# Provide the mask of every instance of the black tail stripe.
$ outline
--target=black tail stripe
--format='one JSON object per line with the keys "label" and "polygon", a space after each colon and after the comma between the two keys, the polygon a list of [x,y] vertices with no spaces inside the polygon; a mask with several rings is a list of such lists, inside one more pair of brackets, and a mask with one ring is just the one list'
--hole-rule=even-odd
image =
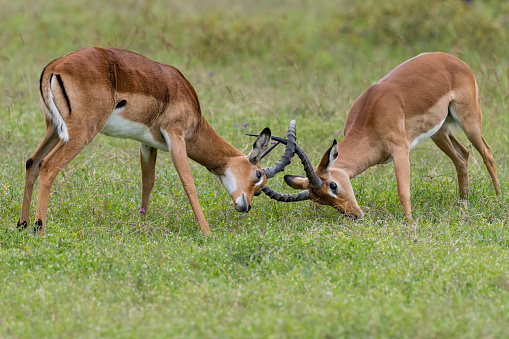
{"label": "black tail stripe", "polygon": [[61,77],[59,74],[56,74],[57,79],[61,88],[65,99],[69,110],[69,113],[71,113],[71,107],[69,98],[65,90],[65,89],[62,78]]}
{"label": "black tail stripe", "polygon": [[43,70],[40,76],[39,83],[39,88],[41,97],[41,99],[42,97],[44,102],[44,98],[42,86],[43,76],[45,72],[45,71],[48,66],[46,66]]}

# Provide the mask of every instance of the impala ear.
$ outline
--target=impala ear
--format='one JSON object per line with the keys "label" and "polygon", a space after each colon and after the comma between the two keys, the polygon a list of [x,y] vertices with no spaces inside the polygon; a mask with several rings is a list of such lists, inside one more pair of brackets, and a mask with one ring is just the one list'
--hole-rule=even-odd
{"label": "impala ear", "polygon": [[327,151],[326,151],[321,160],[318,166],[318,170],[325,172],[329,172],[331,167],[337,159],[339,154],[338,149],[337,142],[335,138],[332,145]]}
{"label": "impala ear", "polygon": [[268,148],[270,143],[271,137],[271,132],[269,128],[267,126],[260,134],[255,141],[253,145],[253,150],[249,153],[248,158],[250,162],[254,164],[258,162],[261,158],[266,149]]}
{"label": "impala ear", "polygon": [[299,176],[291,175],[285,175],[284,177],[284,181],[291,187],[295,189],[307,189],[309,180],[308,178]]}

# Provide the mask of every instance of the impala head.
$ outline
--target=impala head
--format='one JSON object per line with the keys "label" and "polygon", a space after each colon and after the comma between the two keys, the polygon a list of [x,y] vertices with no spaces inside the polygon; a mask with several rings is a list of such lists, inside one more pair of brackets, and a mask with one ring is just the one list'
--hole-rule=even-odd
{"label": "impala head", "polygon": [[268,178],[272,177],[277,173],[283,170],[290,162],[291,157],[295,154],[296,127],[296,123],[293,119],[288,126],[288,141],[284,140],[287,146],[283,155],[276,164],[268,168],[263,168],[259,165],[259,161],[273,149],[276,145],[268,149],[271,138],[271,132],[269,128],[265,128],[257,137],[252,150],[247,156],[240,156],[231,158],[223,174],[218,176],[235,203],[235,209],[240,212],[248,212],[251,207],[251,203],[254,195],[259,195],[266,183]]}
{"label": "impala head", "polygon": [[293,188],[304,190],[297,194],[283,194],[276,192],[269,188],[263,191],[272,198],[281,201],[297,201],[309,199],[317,203],[331,206],[343,213],[351,216],[356,219],[362,219],[365,215],[358,205],[347,173],[341,169],[333,168],[332,166],[339,156],[337,143],[335,139],[332,146],[326,151],[318,165],[313,169],[306,154],[297,145],[296,152],[301,159],[306,173],[306,177],[287,175],[283,178],[287,184]]}
{"label": "impala head", "polygon": [[267,179],[265,174],[258,161],[262,158],[263,154],[270,144],[271,132],[269,128],[265,128],[254,142],[252,151],[246,156],[243,155],[230,158],[225,170],[219,177],[220,180],[230,195],[235,205],[235,209],[239,212],[248,212],[251,208],[252,199],[256,192],[260,190],[265,184]]}
{"label": "impala head", "polygon": [[306,177],[302,177],[290,175],[285,175],[284,180],[291,188],[308,190],[309,194],[309,199],[317,203],[334,207],[341,212],[351,216],[357,219],[362,219],[364,214],[358,205],[347,173],[340,169],[331,167],[337,159],[339,154],[336,140],[334,140],[332,146],[326,151],[318,165],[311,174]]}

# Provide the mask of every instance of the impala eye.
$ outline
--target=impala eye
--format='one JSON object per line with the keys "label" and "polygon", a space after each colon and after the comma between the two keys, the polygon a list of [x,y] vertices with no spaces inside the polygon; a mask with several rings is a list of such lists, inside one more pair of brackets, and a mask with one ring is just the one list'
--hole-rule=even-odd
{"label": "impala eye", "polygon": [[337,184],[335,182],[331,182],[330,185],[330,187],[334,194],[335,193],[336,193],[337,188]]}
{"label": "impala eye", "polygon": [[262,174],[258,169],[256,172],[257,179],[260,180],[262,176]]}

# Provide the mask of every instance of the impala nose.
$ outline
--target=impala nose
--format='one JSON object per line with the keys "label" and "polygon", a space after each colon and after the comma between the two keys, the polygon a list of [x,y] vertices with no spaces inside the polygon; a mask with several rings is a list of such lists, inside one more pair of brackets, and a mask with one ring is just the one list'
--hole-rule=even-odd
{"label": "impala nose", "polygon": [[355,220],[363,220],[365,216],[364,212],[360,209],[358,211],[352,214],[351,214]]}
{"label": "impala nose", "polygon": [[241,212],[246,213],[250,211],[251,207],[248,203],[244,192],[241,196],[236,199],[235,204],[235,209],[239,212]]}

